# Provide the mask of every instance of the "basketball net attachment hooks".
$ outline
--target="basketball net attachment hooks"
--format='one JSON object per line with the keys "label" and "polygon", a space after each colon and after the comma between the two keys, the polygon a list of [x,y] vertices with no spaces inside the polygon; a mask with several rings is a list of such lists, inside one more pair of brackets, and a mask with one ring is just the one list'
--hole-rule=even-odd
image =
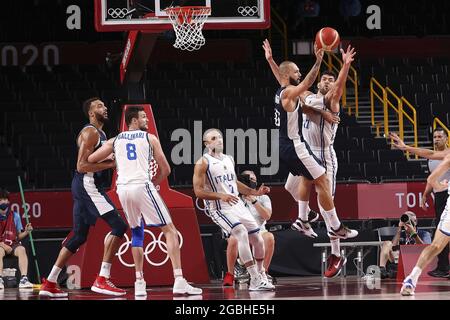
{"label": "basketball net attachment hooks", "polygon": [[188,7],[170,7],[164,10],[168,15],[174,29],[176,36],[176,40],[173,46],[176,48],[183,50],[192,51],[200,49],[206,42],[202,32],[203,26],[208,17],[211,13],[211,8],[206,6],[190,6]]}

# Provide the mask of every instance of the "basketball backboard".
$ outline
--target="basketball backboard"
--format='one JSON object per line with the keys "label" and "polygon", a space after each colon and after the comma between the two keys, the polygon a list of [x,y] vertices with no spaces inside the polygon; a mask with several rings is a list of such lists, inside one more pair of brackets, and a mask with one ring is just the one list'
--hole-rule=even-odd
{"label": "basketball backboard", "polygon": [[172,26],[164,9],[169,7],[184,6],[207,6],[211,7],[211,14],[204,25],[204,29],[264,29],[270,27],[270,0],[95,0],[95,25],[98,32],[139,30],[159,32],[171,29]]}

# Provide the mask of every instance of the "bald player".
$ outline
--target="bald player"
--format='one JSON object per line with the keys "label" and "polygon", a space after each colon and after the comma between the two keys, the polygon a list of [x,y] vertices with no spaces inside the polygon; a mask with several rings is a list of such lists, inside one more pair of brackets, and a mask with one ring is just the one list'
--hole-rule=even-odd
{"label": "bald player", "polygon": [[[212,128],[205,131],[203,141],[208,151],[197,161],[194,169],[193,184],[195,194],[199,199],[203,199],[205,204],[205,213],[226,233],[231,235],[237,240],[239,255],[250,275],[249,291],[256,291],[271,290],[275,288],[268,280],[263,264],[265,255],[264,241],[260,233],[260,227],[251,213],[240,198],[238,194],[260,196],[270,192],[270,188],[263,185],[257,190],[251,188],[237,180],[234,161],[232,157],[223,153],[223,138],[221,133],[218,129]],[[253,245],[253,255],[250,246]]]}
{"label": "bald player", "polygon": [[[324,218],[328,223],[329,228],[328,233],[331,237],[342,239],[357,237],[358,232],[345,227],[339,220],[335,209],[329,181],[327,177],[324,163],[312,151],[302,132],[303,122],[302,111],[307,108],[301,105],[300,97],[304,96],[317,77],[323,57],[323,50],[315,48],[316,62],[302,82],[301,74],[297,65],[290,61],[283,61],[275,73],[281,86],[275,94],[275,126],[280,129],[279,145],[281,162],[288,168],[290,175],[285,187],[299,203],[299,213],[300,217],[296,222],[299,231],[310,237],[317,237],[311,227],[308,218],[307,204],[309,200],[309,191],[308,184],[315,184],[318,197],[318,201],[323,211]],[[304,179],[306,183],[298,183],[296,187],[292,188],[292,179],[299,176]],[[263,46],[267,57],[267,48],[268,42],[266,41]]]}
{"label": "bald player", "polygon": [[[341,99],[350,67],[356,53],[350,45],[345,52],[341,49],[343,64],[338,77],[331,71],[324,71],[321,75],[320,80],[317,85],[317,93],[306,91],[301,95],[303,114],[303,119],[302,134],[315,156],[319,158],[325,167],[331,195],[334,198],[336,186],[336,178],[338,166],[337,158],[333,145],[339,122],[334,120],[333,115],[337,117],[339,115],[340,107],[339,101]],[[296,191],[300,188],[308,193],[306,197],[309,200],[309,193],[313,182],[301,176],[295,176],[290,173],[285,187],[299,204],[299,218],[293,223],[293,229],[303,231],[303,223],[304,217],[308,217],[309,207],[309,201],[304,201],[298,197],[298,193]],[[340,242],[339,237],[334,236],[331,228],[331,224],[325,211],[319,202],[320,211],[326,224],[331,244],[331,254],[328,260],[327,269],[325,272],[325,277],[333,277],[339,274],[346,260],[340,253]],[[265,39],[263,46],[267,60],[276,78],[280,83],[280,74],[279,67],[273,59],[269,42]],[[307,235],[313,237],[317,237],[316,233],[309,229]]]}

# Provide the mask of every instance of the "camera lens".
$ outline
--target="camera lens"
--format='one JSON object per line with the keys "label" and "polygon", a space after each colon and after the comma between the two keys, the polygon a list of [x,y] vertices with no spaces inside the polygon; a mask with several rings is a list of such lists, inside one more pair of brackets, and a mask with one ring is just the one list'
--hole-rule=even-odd
{"label": "camera lens", "polygon": [[403,214],[400,219],[403,223],[407,223],[409,220],[409,216],[407,214]]}

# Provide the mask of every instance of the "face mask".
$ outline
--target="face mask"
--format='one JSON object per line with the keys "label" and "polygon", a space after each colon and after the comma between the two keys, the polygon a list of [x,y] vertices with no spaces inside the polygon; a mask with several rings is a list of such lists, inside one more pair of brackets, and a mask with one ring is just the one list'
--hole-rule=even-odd
{"label": "face mask", "polygon": [[249,187],[252,189],[256,189],[257,185],[257,182],[251,181],[249,183]]}
{"label": "face mask", "polygon": [[0,210],[5,210],[9,208],[9,204],[7,203],[2,203],[4,204],[0,204]]}

